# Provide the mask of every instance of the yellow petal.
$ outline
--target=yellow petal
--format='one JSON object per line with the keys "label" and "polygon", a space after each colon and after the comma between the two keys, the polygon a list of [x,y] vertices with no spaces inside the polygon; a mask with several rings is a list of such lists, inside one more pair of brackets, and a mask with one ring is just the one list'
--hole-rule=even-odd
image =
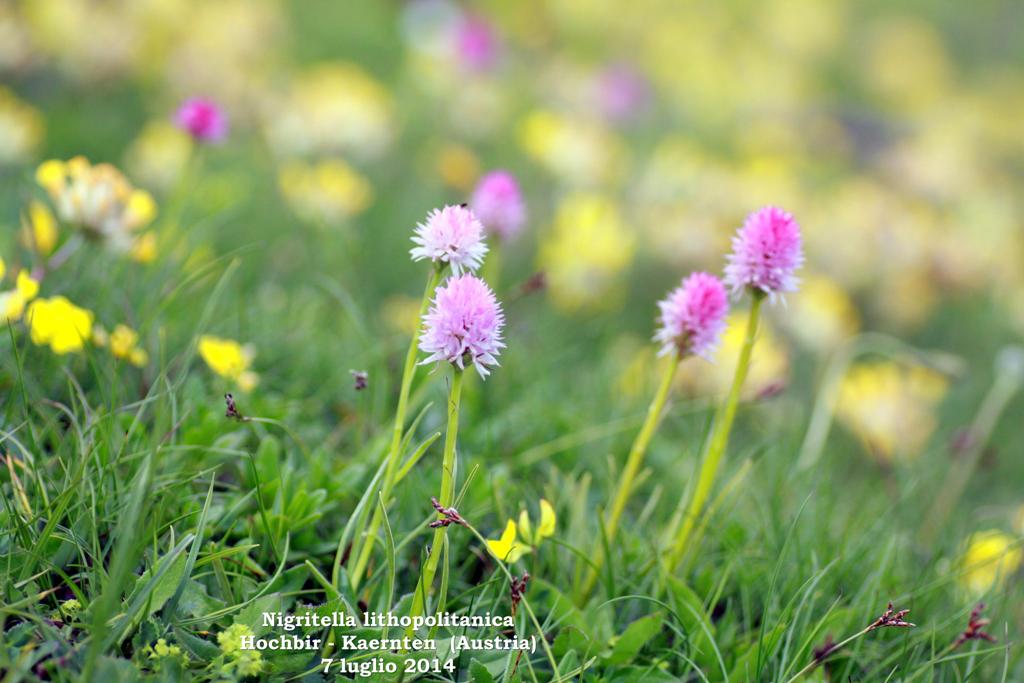
{"label": "yellow petal", "polygon": [[28,212],[28,224],[23,228],[22,241],[27,248],[33,249],[44,256],[50,254],[55,246],[58,239],[57,221],[48,206],[34,199],[29,205]]}
{"label": "yellow petal", "polygon": [[540,500],[541,519],[539,527],[537,532],[538,540],[552,536],[554,534],[556,526],[556,514],[551,504],[545,499]]}
{"label": "yellow petal", "polygon": [[507,563],[514,563],[524,554],[530,551],[528,547],[516,541],[516,523],[510,519],[507,524],[499,540],[488,540],[488,545],[494,555]]}
{"label": "yellow petal", "polygon": [[0,257],[0,278],[1,280],[6,272],[6,265],[2,257]]}
{"label": "yellow petal", "polygon": [[523,509],[520,513],[518,527],[519,534],[526,544],[536,545],[536,539],[534,539],[531,521],[527,510]]}
{"label": "yellow petal", "polygon": [[39,291],[39,283],[33,279],[27,270],[23,269],[19,273],[16,280],[16,288],[19,294],[23,297],[26,302],[35,298]]}
{"label": "yellow petal", "polygon": [[36,179],[39,184],[48,190],[54,191],[63,186],[67,172],[67,166],[63,161],[57,160],[49,160],[44,162],[37,168],[36,175]]}

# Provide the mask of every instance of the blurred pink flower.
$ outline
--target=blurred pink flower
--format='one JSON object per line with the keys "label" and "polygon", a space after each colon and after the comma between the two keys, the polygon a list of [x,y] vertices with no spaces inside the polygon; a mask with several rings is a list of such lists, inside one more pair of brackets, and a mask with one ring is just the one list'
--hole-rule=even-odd
{"label": "blurred pink flower", "polygon": [[430,354],[421,364],[439,361],[448,361],[460,369],[464,369],[467,362],[473,364],[482,378],[489,374],[488,366],[498,366],[496,356],[504,345],[501,340],[501,331],[504,324],[504,316],[494,294],[484,281],[469,273],[459,276],[453,276],[443,285],[437,288],[432,306],[424,318],[424,330],[420,338],[420,347]]}
{"label": "blurred pink flower", "polygon": [[684,279],[680,287],[673,290],[658,305],[661,311],[660,326],[654,339],[662,345],[658,355],[665,355],[675,351],[682,356],[693,354],[708,358],[714,349],[725,326],[725,320],[729,307],[725,287],[717,277],[704,272],[696,272]]}
{"label": "blurred pink flower", "polygon": [[487,230],[505,240],[515,237],[522,229],[526,219],[526,209],[518,182],[512,174],[503,170],[496,170],[485,175],[477,185],[470,203],[472,208]]}
{"label": "blurred pink flower", "polygon": [[797,291],[798,280],[794,273],[802,264],[804,259],[800,229],[791,214],[772,206],[768,206],[751,213],[732,240],[733,252],[728,256],[725,271],[725,280],[735,294],[747,287],[760,290],[773,298],[776,293]]}
{"label": "blurred pink flower", "polygon": [[176,125],[200,141],[213,143],[222,141],[228,134],[228,123],[226,113],[212,100],[201,98],[190,98],[179,107],[174,117]]}
{"label": "blurred pink flower", "polygon": [[597,84],[599,104],[605,117],[614,122],[627,121],[642,112],[650,101],[651,91],[649,83],[639,71],[626,64],[616,64],[608,67],[601,73]]}
{"label": "blurred pink flower", "polygon": [[492,24],[480,16],[470,15],[465,15],[456,23],[454,35],[455,50],[460,63],[471,70],[484,71],[493,67],[497,60],[500,49],[500,40],[496,31]]}
{"label": "blurred pink flower", "polygon": [[480,266],[488,248],[483,240],[483,226],[471,210],[463,205],[459,206],[446,206],[441,209],[435,209],[428,214],[426,222],[418,224],[413,240],[416,245],[410,252],[414,260],[430,259],[437,264],[449,263],[455,275],[461,274],[463,270],[474,271]]}

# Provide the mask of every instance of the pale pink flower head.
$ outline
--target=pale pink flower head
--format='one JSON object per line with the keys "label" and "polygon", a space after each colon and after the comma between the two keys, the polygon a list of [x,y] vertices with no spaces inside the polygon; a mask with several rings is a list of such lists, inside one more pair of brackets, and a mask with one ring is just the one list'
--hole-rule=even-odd
{"label": "pale pink flower head", "polygon": [[506,241],[516,236],[522,229],[526,220],[526,209],[518,182],[512,174],[503,170],[496,170],[485,175],[476,186],[470,204],[486,229]]}
{"label": "pale pink flower head", "polygon": [[723,284],[717,277],[704,272],[696,272],[684,279],[679,287],[670,292],[658,305],[661,311],[659,328],[654,338],[661,346],[659,356],[677,352],[680,356],[693,355],[709,358],[714,349],[725,326],[725,319],[729,309],[727,293]]}
{"label": "pale pink flower head", "polygon": [[179,107],[174,117],[176,125],[197,140],[210,143],[220,142],[228,135],[228,123],[226,114],[221,107],[211,100],[202,98],[190,98]]}
{"label": "pale pink flower head", "polygon": [[425,222],[419,224],[412,239],[416,246],[410,252],[414,261],[429,259],[441,268],[445,263],[450,265],[454,274],[461,274],[464,270],[473,271],[480,267],[483,258],[487,251],[487,247],[484,241],[484,228],[473,212],[465,204],[435,209],[429,213]]}
{"label": "pale pink flower head", "polygon": [[795,272],[802,264],[804,259],[800,229],[792,214],[770,205],[751,213],[732,240],[733,251],[727,258],[725,280],[735,294],[746,288],[759,290],[774,299],[776,294],[796,291],[798,282]]}
{"label": "pale pink flower head", "polygon": [[431,307],[423,319],[424,328],[419,341],[420,347],[430,355],[422,363],[446,361],[463,370],[468,362],[473,365],[483,378],[489,374],[489,366],[498,366],[497,355],[505,345],[500,341],[504,318],[501,307],[492,291],[483,280],[470,273],[451,277],[444,285],[437,288]]}

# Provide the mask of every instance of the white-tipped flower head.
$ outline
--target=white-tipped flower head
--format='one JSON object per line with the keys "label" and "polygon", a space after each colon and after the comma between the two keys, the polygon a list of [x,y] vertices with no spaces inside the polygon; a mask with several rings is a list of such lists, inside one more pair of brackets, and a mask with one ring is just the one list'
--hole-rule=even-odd
{"label": "white-tipped flower head", "polygon": [[471,210],[465,206],[446,206],[441,209],[435,209],[429,213],[425,222],[418,224],[413,240],[416,245],[410,252],[414,260],[430,259],[436,264],[449,264],[454,274],[458,275],[465,271],[474,271],[479,268],[487,251],[487,247],[484,241],[484,227]]}
{"label": "white-tipped flower head", "polygon": [[469,273],[453,277],[437,289],[430,311],[424,316],[424,329],[420,337],[420,347],[430,355],[423,362],[447,361],[461,370],[470,362],[482,377],[489,375],[489,366],[498,366],[497,356],[504,345],[501,340],[501,333],[504,322],[504,315],[494,294],[484,281]]}

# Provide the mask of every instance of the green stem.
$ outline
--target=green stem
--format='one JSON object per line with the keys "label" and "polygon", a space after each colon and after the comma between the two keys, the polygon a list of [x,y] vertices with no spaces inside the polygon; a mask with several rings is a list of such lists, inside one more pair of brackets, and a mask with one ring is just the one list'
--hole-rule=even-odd
{"label": "green stem", "polygon": [[[380,494],[386,505],[390,496],[401,455],[401,446],[412,383],[416,372],[416,361],[418,354],[418,334],[420,322],[428,307],[431,299],[443,273],[442,269],[434,268],[431,272],[421,302],[417,319],[417,328],[413,335],[407,352],[396,411],[391,442],[386,455],[386,468]],[[361,543],[356,562],[350,574],[350,579],[353,590],[358,588],[371,556],[383,519],[383,507],[374,505],[374,512],[365,536],[360,529],[353,537],[356,543]]]}
{"label": "green stem", "polygon": [[[464,371],[455,368],[452,380],[448,403],[447,428],[444,446],[439,501],[443,507],[452,507],[454,500],[456,457],[456,445],[458,428],[459,410]],[[447,528],[439,525],[434,531],[433,539],[415,592],[410,614],[412,618],[424,615],[427,599],[438,567]]]}
{"label": "green stem", "polygon": [[[830,656],[853,641],[869,632],[871,628],[870,626],[831,647],[826,656]],[[818,659],[813,659],[803,668],[788,680],[787,683],[794,683],[803,676],[811,671],[817,666],[823,662],[825,658]]]}
{"label": "green stem", "polygon": [[742,388],[748,373],[753,349],[756,339],[761,305],[766,294],[759,290],[753,290],[753,299],[750,309],[745,338],[740,353],[732,385],[725,403],[718,412],[699,473],[697,484],[683,519],[679,534],[669,558],[669,569],[676,567],[686,551],[688,542],[710,494],[723,456],[726,450],[732,426],[737,409]]}
{"label": "green stem", "polygon": [[[605,524],[605,533],[609,546],[615,537],[621,517],[633,488],[635,479],[639,471],[649,444],[657,428],[681,359],[679,353],[674,353],[663,375],[662,380],[648,409],[645,420],[632,445],[611,506],[607,514]],[[589,570],[580,593],[580,600],[584,601],[593,589],[604,561],[603,544],[599,540],[594,550],[595,563]]]}

